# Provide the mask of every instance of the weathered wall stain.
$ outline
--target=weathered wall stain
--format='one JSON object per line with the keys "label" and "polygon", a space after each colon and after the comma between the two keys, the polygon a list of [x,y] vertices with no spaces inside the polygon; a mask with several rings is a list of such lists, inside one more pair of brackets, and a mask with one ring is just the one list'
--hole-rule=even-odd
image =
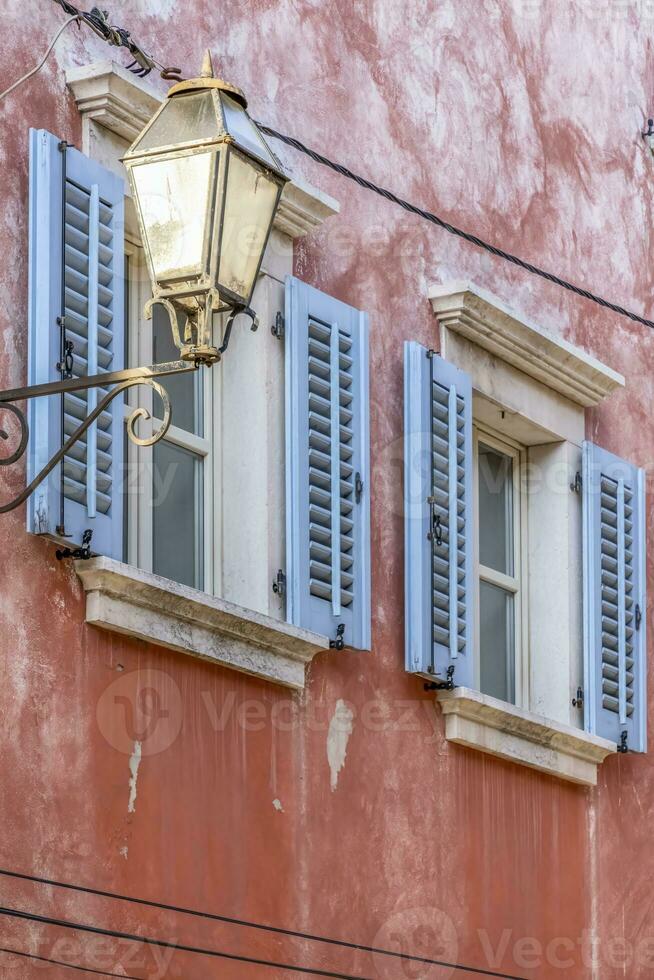
{"label": "weathered wall stain", "polygon": [[142,756],[141,752],[142,746],[140,741],[134,741],[134,748],[129,760],[129,769],[130,773],[129,788],[128,813],[134,813],[136,808],[137,791],[138,793],[137,785],[139,770]]}
{"label": "weathered wall stain", "polygon": [[330,784],[332,792],[337,788],[339,774],[345,765],[348,744],[353,728],[353,710],[340,698],[336,703],[333,716],[330,720],[327,737],[326,750],[330,773]]}

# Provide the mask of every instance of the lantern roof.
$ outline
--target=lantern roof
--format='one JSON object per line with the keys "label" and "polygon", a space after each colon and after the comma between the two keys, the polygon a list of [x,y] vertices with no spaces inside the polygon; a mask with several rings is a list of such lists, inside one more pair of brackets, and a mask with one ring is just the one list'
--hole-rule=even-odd
{"label": "lantern roof", "polygon": [[247,101],[243,92],[228,82],[215,77],[211,56],[207,50],[199,77],[177,83],[169,91],[162,107],[128,150],[128,156],[167,150],[208,140],[223,141],[229,139],[234,145],[281,175],[285,176],[280,162],[247,112]]}

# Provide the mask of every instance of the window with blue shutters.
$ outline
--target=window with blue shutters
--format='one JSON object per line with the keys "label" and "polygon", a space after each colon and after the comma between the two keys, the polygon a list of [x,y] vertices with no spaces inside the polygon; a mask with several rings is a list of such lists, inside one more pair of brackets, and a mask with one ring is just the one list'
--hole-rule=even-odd
{"label": "window with blue shutters", "polygon": [[359,649],[370,649],[369,435],[368,430],[368,334],[367,315],[290,276],[286,286],[286,416],[288,621]]}
{"label": "window with blue shutters", "polygon": [[446,681],[449,676],[456,686],[473,686],[475,673],[472,628],[472,393],[470,377],[418,343],[406,342],[404,352],[405,384],[404,506],[405,514],[405,590],[406,670]]}
{"label": "window with blue shutters", "polygon": [[[124,368],[124,186],[120,178],[43,130],[30,132],[30,276],[28,385],[58,380],[67,353],[73,378]],[[28,505],[27,522],[29,532],[56,536],[78,546],[86,529],[93,530],[92,551],[114,557],[122,557],[123,404],[120,396],[114,400],[31,497]],[[30,450],[28,460],[28,479],[35,475],[97,405],[107,390],[100,388],[30,401]]]}
{"label": "window with blue shutters", "polygon": [[583,448],[584,572],[584,622],[585,724],[588,731],[614,741],[623,749],[644,752],[647,746],[646,725],[645,532],[645,502],[644,471],[586,441]]}

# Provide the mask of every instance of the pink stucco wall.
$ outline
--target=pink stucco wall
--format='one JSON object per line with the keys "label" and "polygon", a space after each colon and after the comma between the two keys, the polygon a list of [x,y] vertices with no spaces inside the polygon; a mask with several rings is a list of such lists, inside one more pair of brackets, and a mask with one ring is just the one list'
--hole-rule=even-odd
{"label": "pink stucco wall", "polygon": [[[25,534],[23,510],[3,518],[0,617],[0,865],[370,944],[391,945],[399,934],[414,950],[530,978],[645,978],[654,971],[654,912],[652,908],[654,779],[652,756],[613,758],[601,769],[598,790],[586,790],[449,745],[430,697],[403,670],[403,530],[398,498],[397,446],[402,435],[402,340],[433,343],[436,329],[425,291],[432,281],[468,277],[626,375],[626,389],[588,417],[588,436],[646,467],[652,454],[653,335],[454,239],[285,150],[286,163],[342,202],[341,213],[298,247],[296,274],[371,313],[373,652],[323,656],[314,661],[303,697],[152,646],[100,633],[83,625],[83,596],[73,569],[55,562],[53,545]],[[254,115],[502,247],[651,316],[654,162],[639,137],[645,115],[654,110],[653,5],[645,0],[352,0],[223,0],[112,0],[110,14],[165,63],[193,72],[209,44],[221,73],[247,91]],[[22,384],[26,369],[28,126],[44,127],[79,145],[81,122],[64,81],[64,69],[111,56],[98,37],[69,28],[42,73],[0,104],[0,385]],[[348,951],[0,879],[1,903],[183,942],[388,980],[421,975],[416,967]],[[175,953],[162,975],[151,950],[128,964],[129,943],[98,944],[73,932],[2,920],[1,944],[84,961],[104,956],[102,969],[187,979],[291,976],[283,972]],[[4,87],[37,61],[64,15],[55,3],[3,0],[0,49]],[[130,808],[130,755],[140,730],[123,710],[147,670],[168,714],[146,734]],[[340,698],[354,713],[345,762],[333,791],[327,752],[329,725]],[[2,958],[0,976],[40,976],[38,965]],[[1,473],[2,498],[19,487],[22,475]],[[595,930],[599,967],[589,966],[587,939]],[[423,975],[438,980],[450,974],[435,967]],[[53,980],[71,975],[52,967]]]}

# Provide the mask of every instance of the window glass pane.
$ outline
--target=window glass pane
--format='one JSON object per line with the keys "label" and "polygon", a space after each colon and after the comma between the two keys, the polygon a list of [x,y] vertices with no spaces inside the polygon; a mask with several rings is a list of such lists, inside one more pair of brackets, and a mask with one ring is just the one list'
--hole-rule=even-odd
{"label": "window glass pane", "polygon": [[514,575],[513,548],[513,458],[481,443],[478,450],[479,516],[479,560],[481,564],[508,575]]}
{"label": "window glass pane", "polygon": [[514,595],[492,584],[480,581],[480,686],[482,692],[510,703],[515,703],[515,660]]}
{"label": "window glass pane", "polygon": [[[199,370],[187,375],[172,375],[158,380],[169,394],[172,411],[172,424],[202,437],[202,375]],[[155,363],[179,360],[180,354],[173,341],[169,318],[163,307],[155,305],[153,309],[152,325],[153,337],[153,359]],[[154,394],[154,416],[161,415],[161,405],[158,395]]]}
{"label": "window glass pane", "polygon": [[162,440],[153,447],[153,571],[170,579],[199,589],[203,588],[202,553],[202,459],[193,453]]}

